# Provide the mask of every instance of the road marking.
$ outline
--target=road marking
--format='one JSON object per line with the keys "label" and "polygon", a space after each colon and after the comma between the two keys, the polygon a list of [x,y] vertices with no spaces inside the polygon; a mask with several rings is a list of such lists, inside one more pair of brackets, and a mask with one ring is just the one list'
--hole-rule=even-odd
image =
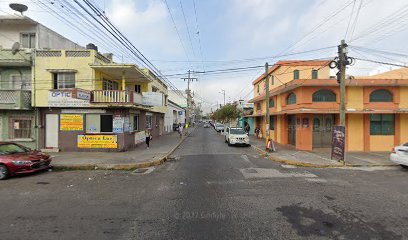
{"label": "road marking", "polygon": [[311,182],[325,183],[329,182],[325,179],[313,178],[307,178],[304,180]]}
{"label": "road marking", "polygon": [[247,156],[248,155],[241,155],[241,157],[244,161],[248,163],[250,167],[256,167],[256,165],[251,162]]}
{"label": "road marking", "polygon": [[291,165],[281,165],[282,168],[290,169],[294,169],[298,167]]}
{"label": "road marking", "polygon": [[300,172],[292,172],[284,173],[279,171],[275,169],[259,168],[247,168],[245,169],[240,169],[241,172],[246,179],[257,178],[316,178],[317,176],[311,173],[306,171]]}
{"label": "road marking", "polygon": [[155,167],[147,167],[149,168],[145,168],[143,169],[147,169],[147,170],[143,172],[139,169],[137,169],[131,172],[132,175],[143,175],[151,173],[153,170],[154,172]]}

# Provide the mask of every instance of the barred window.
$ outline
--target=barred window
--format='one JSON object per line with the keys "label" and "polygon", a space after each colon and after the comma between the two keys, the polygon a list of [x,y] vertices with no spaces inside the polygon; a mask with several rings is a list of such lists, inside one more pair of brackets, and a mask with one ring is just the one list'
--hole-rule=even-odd
{"label": "barred window", "polygon": [[312,70],[312,79],[318,79],[318,70]]}
{"label": "barred window", "polygon": [[27,118],[11,118],[10,121],[10,128],[9,135],[10,139],[27,139],[32,137],[31,132],[32,129],[31,128],[32,120]]}
{"label": "barred window", "polygon": [[275,103],[273,98],[271,98],[269,102],[269,107],[271,108],[275,107]]}
{"label": "barred window", "polygon": [[299,79],[299,70],[294,70],[293,72],[295,81],[297,79]]}

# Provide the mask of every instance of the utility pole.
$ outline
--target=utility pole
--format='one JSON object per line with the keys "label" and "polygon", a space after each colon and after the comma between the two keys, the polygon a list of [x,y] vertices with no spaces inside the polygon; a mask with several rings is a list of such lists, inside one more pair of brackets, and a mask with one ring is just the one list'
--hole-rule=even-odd
{"label": "utility pole", "polygon": [[345,156],[346,128],[345,130],[346,122],[346,105],[345,101],[346,89],[346,66],[354,63],[354,59],[347,56],[348,50],[348,46],[345,42],[345,40],[341,40],[341,42],[338,48],[338,57],[334,60],[330,62],[330,68],[338,68],[337,77],[337,81],[339,85],[340,93],[340,104],[339,108],[340,122],[340,126],[334,126],[333,129],[332,150],[331,159],[335,159],[345,164]]}
{"label": "utility pole", "polygon": [[188,85],[186,92],[187,96],[187,108],[186,115],[187,121],[190,125],[191,121],[191,107],[192,97],[190,87],[190,82],[197,81],[197,78],[192,78],[191,76],[191,72],[192,71],[188,70],[188,77],[186,78],[180,78],[183,79],[185,81],[187,81]]}
{"label": "utility pole", "polygon": [[223,94],[224,100],[224,107],[225,105],[225,90],[221,90],[221,92],[219,93]]}
{"label": "utility pole", "polygon": [[340,97],[340,126],[345,126],[345,95],[346,89],[345,85],[346,71],[346,65],[348,65],[347,58],[347,45],[345,42],[345,40],[341,40],[341,44],[338,47],[338,51],[339,63],[338,61],[339,66],[338,66],[340,71],[339,72]]}
{"label": "utility pole", "polygon": [[270,119],[269,102],[269,97],[270,99],[269,90],[269,66],[267,61],[265,64],[265,88],[266,94],[265,98],[266,102],[266,117],[265,121],[266,125],[266,144],[268,143],[270,126]]}

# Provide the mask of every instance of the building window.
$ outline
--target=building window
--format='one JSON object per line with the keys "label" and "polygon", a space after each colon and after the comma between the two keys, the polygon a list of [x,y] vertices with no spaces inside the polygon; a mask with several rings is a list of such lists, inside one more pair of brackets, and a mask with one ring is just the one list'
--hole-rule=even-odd
{"label": "building window", "polygon": [[12,139],[30,139],[31,137],[31,127],[32,121],[31,119],[23,118],[11,118],[10,121],[10,125],[9,138]]}
{"label": "building window", "polygon": [[275,107],[274,100],[272,97],[269,102],[269,107],[271,108]]}
{"label": "building window", "polygon": [[25,75],[17,74],[15,75],[10,75],[10,77],[11,89],[20,90],[31,90],[31,76],[29,75]]}
{"label": "building window", "polygon": [[100,115],[100,132],[109,132],[107,133],[113,132],[113,115]]}
{"label": "building window", "polygon": [[274,77],[275,76],[271,75],[271,85],[274,85],[275,80],[274,82]]}
{"label": "building window", "polygon": [[299,79],[299,70],[295,70],[293,71],[294,79],[294,80]]}
{"label": "building window", "polygon": [[140,93],[141,93],[141,85],[135,85],[135,92]]}
{"label": "building window", "polygon": [[139,115],[135,115],[133,118],[133,131],[139,131]]}
{"label": "building window", "polygon": [[294,94],[293,92],[289,94],[286,101],[287,105],[296,104],[296,97],[295,92]]}
{"label": "building window", "polygon": [[156,87],[152,86],[152,92],[158,92],[159,89]]}
{"label": "building window", "polygon": [[370,117],[370,135],[394,135],[394,118],[395,118],[394,114],[371,114]]}
{"label": "building window", "polygon": [[318,70],[312,70],[312,79],[318,79]]}
{"label": "building window", "polygon": [[65,73],[54,73],[53,76],[54,80],[53,78],[54,84],[53,84],[54,89],[70,89],[75,88],[75,73],[67,73],[63,72]]}
{"label": "building window", "polygon": [[108,80],[104,79],[103,82],[103,90],[118,90],[119,86],[119,85],[116,81]]}
{"label": "building window", "polygon": [[259,83],[257,86],[257,92],[258,94],[260,90],[259,87]]}
{"label": "building window", "polygon": [[152,116],[150,115],[146,115],[146,128],[150,128],[151,130],[152,127],[152,123],[153,125],[152,120]]}
{"label": "building window", "polygon": [[275,130],[275,128],[276,116],[270,116],[270,130]]}
{"label": "building window", "polygon": [[36,44],[36,37],[35,33],[22,33],[21,36],[21,43],[23,48],[35,48]]}
{"label": "building window", "polygon": [[91,114],[86,114],[86,132],[89,133],[109,133],[113,132],[113,115],[109,115]]}
{"label": "building window", "polygon": [[373,91],[370,95],[369,101],[372,102],[393,102],[393,97],[391,92],[387,90],[383,89],[381,89]]}
{"label": "building window", "polygon": [[312,101],[315,102],[336,102],[336,95],[333,91],[325,89],[323,89],[316,91],[312,96]]}
{"label": "building window", "polygon": [[257,111],[260,111],[261,109],[261,103],[259,101],[256,106],[257,106]]}

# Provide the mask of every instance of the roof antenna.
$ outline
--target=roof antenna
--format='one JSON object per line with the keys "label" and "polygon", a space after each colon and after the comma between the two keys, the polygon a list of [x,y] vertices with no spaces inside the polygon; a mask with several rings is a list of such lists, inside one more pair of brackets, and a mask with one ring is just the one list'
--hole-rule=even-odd
{"label": "roof antenna", "polygon": [[12,3],[8,5],[10,6],[9,7],[14,10],[18,12],[20,12],[20,13],[22,16],[24,12],[28,10],[28,7],[26,5],[17,3]]}

